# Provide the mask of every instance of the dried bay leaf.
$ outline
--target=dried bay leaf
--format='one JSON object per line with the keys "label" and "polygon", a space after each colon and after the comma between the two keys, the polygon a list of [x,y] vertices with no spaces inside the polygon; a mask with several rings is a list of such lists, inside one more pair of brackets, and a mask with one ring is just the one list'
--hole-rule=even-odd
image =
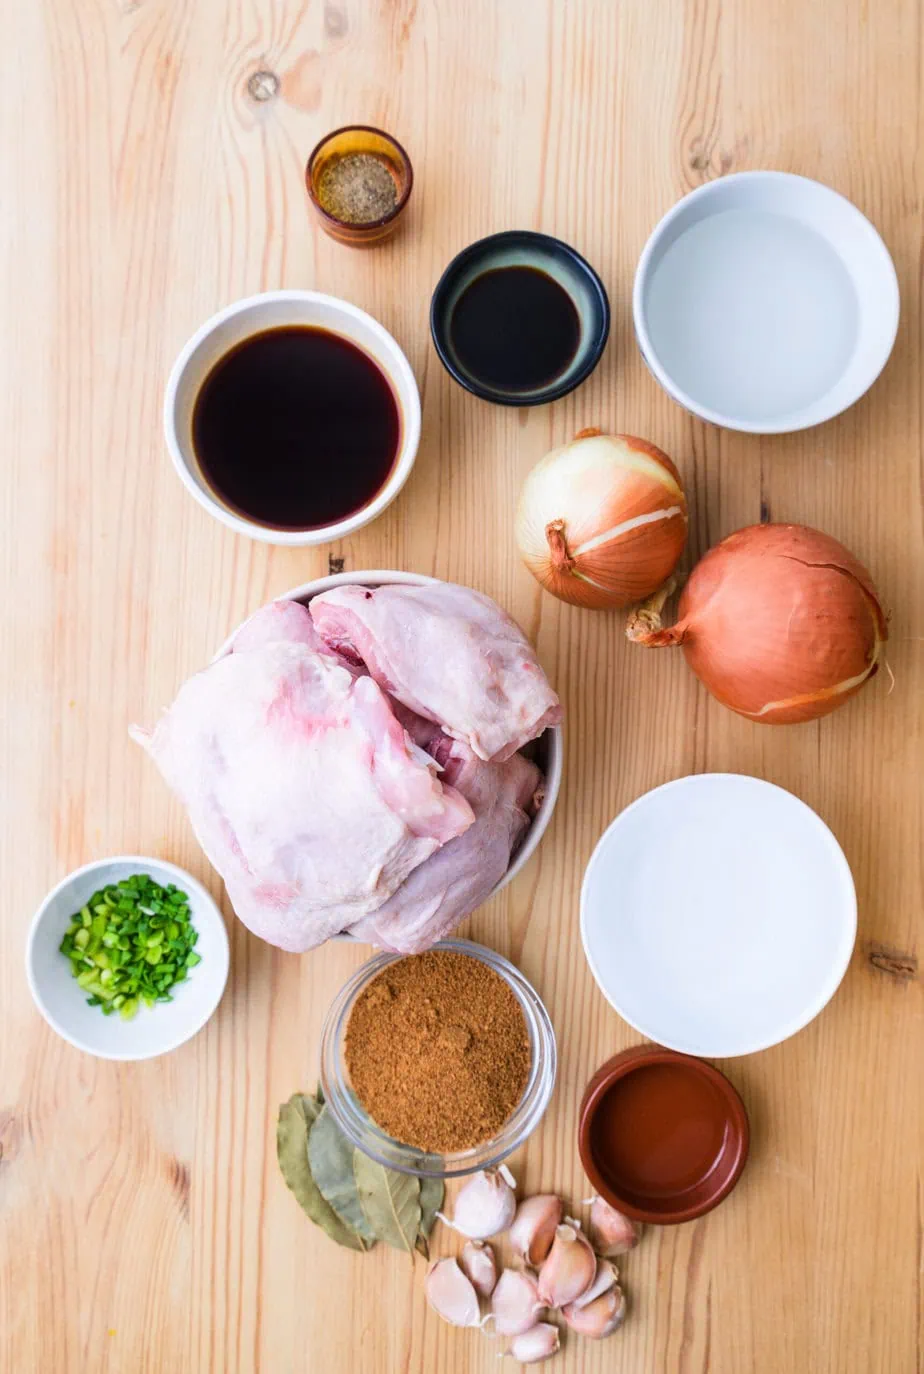
{"label": "dried bay leaf", "polygon": [[307,1127],[309,1131],[320,1112],[322,1104],[308,1094],[294,1094],[289,1103],[296,1101],[299,1108],[305,1117]]}
{"label": "dried bay leaf", "polygon": [[445,1194],[444,1182],[438,1178],[424,1178],[420,1179],[421,1220],[420,1229],[421,1234],[428,1237],[432,1230],[437,1213],[442,1207]]}
{"label": "dried bay leaf", "polygon": [[442,1208],[445,1192],[444,1183],[440,1178],[420,1178],[420,1193],[421,1215],[416,1247],[425,1259],[429,1259],[429,1250],[428,1239],[436,1219],[436,1212]]}
{"label": "dried bay leaf", "polygon": [[416,1240],[421,1220],[420,1183],[416,1176],[389,1169],[373,1160],[357,1148],[353,1157],[354,1174],[360,1203],[364,1214],[376,1236],[392,1247],[413,1255]]}
{"label": "dried bay leaf", "polygon": [[309,1162],[308,1147],[309,1134],[321,1109],[314,1100],[297,1092],[284,1104],[280,1106],[277,1124],[277,1157],[284,1180],[309,1218],[339,1244],[355,1250],[361,1250],[365,1248],[358,1236],[341,1220],[322,1195],[313,1178]]}
{"label": "dried bay leaf", "polygon": [[369,1249],[375,1242],[377,1235],[366,1219],[359,1198],[353,1167],[353,1145],[342,1132],[326,1106],[322,1106],[308,1136],[308,1158],[311,1174],[322,1196],[343,1223],[356,1234],[362,1249]]}

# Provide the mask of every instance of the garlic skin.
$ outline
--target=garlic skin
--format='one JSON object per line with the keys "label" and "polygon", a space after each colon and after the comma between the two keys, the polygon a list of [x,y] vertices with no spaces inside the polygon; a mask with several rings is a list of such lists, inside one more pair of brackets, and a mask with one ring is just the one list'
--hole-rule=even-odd
{"label": "garlic skin", "polygon": [[537,1323],[537,1317],[545,1305],[539,1301],[536,1280],[527,1273],[505,1267],[494,1289],[491,1301],[491,1310],[496,1332],[501,1335],[515,1336],[527,1332]]}
{"label": "garlic skin", "polygon": [[604,1257],[614,1257],[628,1252],[637,1245],[641,1237],[641,1227],[635,1222],[613,1207],[601,1197],[595,1196],[591,1202],[590,1222],[591,1232],[597,1252]]}
{"label": "garlic skin", "polygon": [[563,1307],[580,1297],[595,1280],[597,1260],[588,1240],[580,1229],[565,1222],[557,1227],[552,1246],[539,1272],[538,1287],[539,1300],[548,1307]]}
{"label": "garlic skin", "polygon": [[619,1274],[615,1265],[608,1260],[598,1257],[595,1277],[593,1281],[585,1292],[575,1300],[573,1305],[577,1308],[583,1308],[608,1291],[618,1285]]}
{"label": "garlic skin", "polygon": [[438,1315],[450,1324],[463,1327],[480,1326],[481,1319],[478,1297],[473,1285],[463,1272],[454,1258],[448,1257],[435,1262],[428,1271],[425,1281],[425,1294],[427,1302]]}
{"label": "garlic skin", "polygon": [[560,1336],[557,1326],[550,1323],[540,1322],[512,1340],[505,1354],[524,1364],[538,1363],[549,1358],[560,1350]]}
{"label": "garlic skin", "polygon": [[509,1240],[516,1254],[531,1266],[538,1266],[546,1259],[552,1244],[557,1226],[562,1222],[563,1204],[556,1195],[545,1194],[531,1197],[520,1203],[509,1231]]}
{"label": "garlic skin", "polygon": [[594,1339],[602,1339],[617,1329],[625,1319],[627,1305],[625,1295],[618,1285],[610,1288],[585,1306],[574,1301],[561,1309],[561,1314],[570,1329],[581,1335]]}
{"label": "garlic skin", "polygon": [[482,1241],[467,1241],[459,1259],[460,1266],[480,1296],[487,1299],[491,1297],[497,1282],[497,1270],[495,1257],[492,1249]]}
{"label": "garlic skin", "polygon": [[470,1239],[485,1240],[508,1229],[516,1214],[515,1181],[509,1170],[502,1166],[498,1170],[490,1169],[477,1173],[464,1185],[457,1196],[451,1221],[441,1213],[436,1213],[446,1224]]}

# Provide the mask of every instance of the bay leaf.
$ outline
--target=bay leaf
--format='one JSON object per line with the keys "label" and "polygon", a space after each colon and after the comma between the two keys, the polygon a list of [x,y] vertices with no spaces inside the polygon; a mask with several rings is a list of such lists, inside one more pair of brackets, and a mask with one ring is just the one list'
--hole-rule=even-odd
{"label": "bay leaf", "polygon": [[343,1223],[357,1235],[363,1249],[368,1249],[375,1243],[376,1235],[366,1219],[359,1199],[353,1167],[353,1146],[343,1133],[325,1105],[321,1109],[308,1135],[308,1157],[311,1174],[322,1196]]}
{"label": "bay leaf", "polygon": [[338,1216],[322,1196],[312,1176],[308,1155],[309,1132],[321,1110],[315,1100],[297,1092],[284,1104],[280,1106],[277,1124],[277,1158],[284,1180],[309,1218],[337,1243],[351,1249],[360,1250],[365,1248],[359,1238]]}
{"label": "bay leaf", "polygon": [[444,1183],[440,1178],[420,1178],[421,1219],[417,1239],[417,1248],[425,1259],[429,1259],[429,1250],[428,1239],[436,1219],[436,1212],[442,1208],[445,1192]]}
{"label": "bay leaf", "polygon": [[354,1174],[360,1203],[364,1214],[376,1236],[392,1247],[413,1255],[421,1219],[420,1182],[416,1176],[389,1169],[373,1160],[357,1148],[353,1157]]}
{"label": "bay leaf", "polygon": [[289,1103],[296,1102],[299,1108],[305,1117],[307,1127],[309,1131],[320,1112],[322,1104],[307,1094],[294,1094]]}

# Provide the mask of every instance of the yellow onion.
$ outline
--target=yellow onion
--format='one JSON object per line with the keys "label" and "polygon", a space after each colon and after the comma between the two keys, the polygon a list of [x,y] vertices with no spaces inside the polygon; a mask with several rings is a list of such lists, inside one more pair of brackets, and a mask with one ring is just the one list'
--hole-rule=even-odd
{"label": "yellow onion", "polygon": [[649,647],[682,646],[689,667],[720,702],[742,715],[760,723],[797,723],[827,714],[848,699],[877,671],[888,632],[886,617],[869,573],[842,545],[829,536],[801,525],[763,524],[738,530],[708,552],[694,569],[681,595],[676,624],[662,629],[660,615],[664,594],[629,618],[628,638]]}
{"label": "yellow onion", "polygon": [[595,429],[583,429],[571,442],[551,451],[531,470],[521,494],[515,528],[518,547],[527,567],[546,589],[564,601],[594,609],[625,607],[652,595],[671,574],[683,550],[687,525],[686,501],[679,473],[668,456],[646,440],[626,435],[606,435]]}

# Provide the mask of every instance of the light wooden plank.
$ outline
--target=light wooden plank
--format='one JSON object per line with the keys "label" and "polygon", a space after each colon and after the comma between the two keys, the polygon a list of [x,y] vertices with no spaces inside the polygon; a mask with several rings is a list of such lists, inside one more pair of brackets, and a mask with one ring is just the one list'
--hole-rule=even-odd
{"label": "light wooden plank", "polygon": [[[821,1019],[786,1046],[724,1066],[745,1095],[754,1123],[754,1156],[735,1196],[702,1222],[650,1235],[624,1265],[633,1311],[622,1334],[599,1346],[572,1340],[556,1367],[566,1373],[914,1374],[922,1365],[922,976],[902,977],[894,958],[920,957],[924,644],[921,472],[921,15],[915,0],[663,0],[469,0],[198,0],[4,0],[8,61],[0,93],[5,176],[0,292],[7,339],[1,378],[4,609],[0,971],[0,1367],[49,1374],[251,1374],[496,1370],[497,1343],[444,1327],[428,1312],[405,1259],[382,1250],[361,1259],[333,1249],[306,1224],[276,1175],[274,1111],[295,1087],[313,1085],[323,1011],[363,952],[333,946],[300,959],[269,950],[232,921],[232,981],[217,1017],[197,1040],[166,1060],[133,1067],[94,1063],[55,1039],[33,1011],[22,974],[23,941],[32,909],[59,875],[90,858],[122,850],[167,854],[218,888],[179,810],[125,733],[129,720],[151,718],[245,612],[342,557],[348,568],[404,567],[470,583],[497,597],[529,628],[568,708],[566,781],[555,822],[534,863],[468,929],[517,960],[545,997],[561,1040],[561,1080],[548,1118],[516,1163],[524,1185],[586,1195],[573,1139],[582,1084],[599,1061],[637,1038],[600,998],[579,949],[577,900],[581,874],[598,835],[620,807],[662,780],[709,768],[756,773],[797,792],[835,828],[858,878],[861,937],[844,988]],[[691,493],[693,553],[764,514],[820,524],[869,562],[892,609],[892,692],[885,675],[833,719],[797,729],[761,730],[705,698],[678,658],[626,645],[618,617],[567,609],[542,595],[515,558],[510,521],[521,478],[549,446],[589,423],[645,434],[676,457]],[[769,165],[818,176],[853,198],[879,225],[896,259],[904,300],[899,342],[885,377],[851,413],[812,433],[769,440],[720,433],[687,417],[658,390],[634,349],[630,313],[632,270],[649,228],[678,196],[711,175]],[[189,501],[170,469],[159,432],[162,388],[175,351],[206,314],[240,295],[278,285],[319,287],[370,309],[404,344],[422,388],[425,428],[417,468],[401,499],[374,525],[329,551],[274,550],[236,538]],[[560,404],[527,412],[494,410],[457,390],[428,343],[428,297],[449,256],[474,237],[516,225],[561,234],[602,272],[615,312],[610,346],[593,379]],[[366,255],[335,246],[310,223],[301,182],[305,157],[323,131],[354,118],[393,128],[413,157],[417,183],[405,231]],[[261,67],[280,76],[279,97],[255,104],[245,83]]]}

